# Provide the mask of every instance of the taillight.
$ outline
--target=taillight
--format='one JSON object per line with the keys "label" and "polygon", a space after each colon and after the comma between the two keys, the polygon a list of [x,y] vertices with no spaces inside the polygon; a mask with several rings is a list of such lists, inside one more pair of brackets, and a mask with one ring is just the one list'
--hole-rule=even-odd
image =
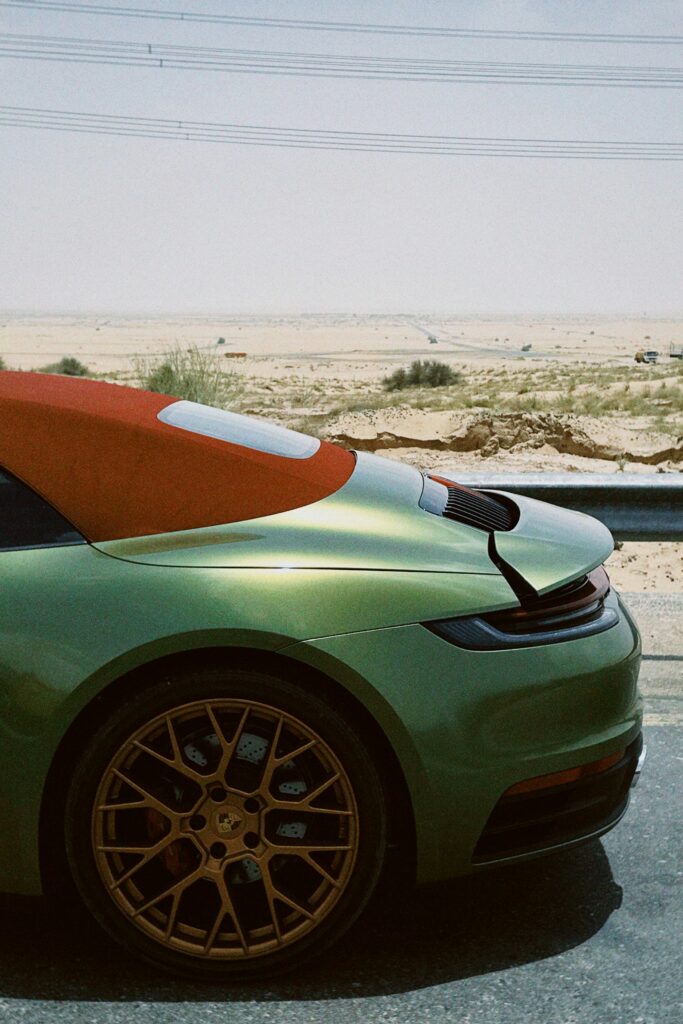
{"label": "taillight", "polygon": [[422,623],[430,630],[449,642],[466,649],[485,651],[547,644],[568,641],[604,631],[617,624],[619,617],[616,607],[605,607],[605,599],[611,586],[605,569],[600,567],[545,596],[525,599],[520,606],[491,613]]}
{"label": "taillight", "polygon": [[528,600],[520,607],[493,613],[483,616],[485,621],[506,633],[523,633],[540,632],[564,626],[575,625],[585,622],[601,610],[610,588],[610,582],[606,570],[601,566],[584,576],[542,597]]}

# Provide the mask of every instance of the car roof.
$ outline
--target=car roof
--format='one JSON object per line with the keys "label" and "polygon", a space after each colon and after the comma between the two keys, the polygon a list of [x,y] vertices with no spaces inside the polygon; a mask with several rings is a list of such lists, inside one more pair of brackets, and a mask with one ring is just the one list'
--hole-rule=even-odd
{"label": "car roof", "polygon": [[[212,425],[212,437],[187,424],[225,415],[169,396],[98,381],[46,374],[0,371],[0,465],[42,495],[89,540],[97,541],[170,532],[241,521],[282,512],[320,500],[342,487],[353,471],[355,460],[351,452],[326,442],[318,442],[245,417],[227,416],[228,427],[218,436]],[[295,457],[275,451],[297,452]]]}

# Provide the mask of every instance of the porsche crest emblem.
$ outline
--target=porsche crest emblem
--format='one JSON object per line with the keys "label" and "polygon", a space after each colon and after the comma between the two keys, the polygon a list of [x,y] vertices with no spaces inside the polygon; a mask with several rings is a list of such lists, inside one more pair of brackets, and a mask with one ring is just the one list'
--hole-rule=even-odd
{"label": "porsche crest emblem", "polygon": [[241,825],[243,820],[241,814],[233,809],[228,809],[218,813],[216,821],[217,829],[222,835],[231,834],[238,830]]}

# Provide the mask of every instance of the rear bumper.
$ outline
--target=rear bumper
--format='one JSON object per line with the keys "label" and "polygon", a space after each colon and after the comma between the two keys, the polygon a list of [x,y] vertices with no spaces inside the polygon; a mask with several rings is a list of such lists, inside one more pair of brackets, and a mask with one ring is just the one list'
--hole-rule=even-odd
{"label": "rear bumper", "polygon": [[525,793],[503,796],[497,803],[487,821],[474,850],[473,863],[479,865],[520,858],[574,844],[602,835],[618,823],[627,808],[630,789],[641,769],[644,752],[642,733],[630,744],[619,761],[607,770],[571,783]]}
{"label": "rear bumper", "polygon": [[[383,730],[398,759],[411,799],[416,843],[416,871],[418,882],[438,881],[481,870],[474,852],[498,803],[509,788],[533,777],[563,771],[621,753],[637,739],[642,729],[642,703],[636,687],[641,650],[637,629],[613,591],[605,603],[619,612],[617,624],[604,632],[570,642],[503,651],[474,651],[455,647],[419,624],[315,639],[288,649],[291,654],[339,681],[364,704]],[[549,837],[538,844],[536,851],[571,845],[612,828],[626,805],[617,799],[594,824],[567,833],[567,840]],[[502,855],[497,859],[531,857],[535,850]],[[397,844],[409,831],[399,822]]]}

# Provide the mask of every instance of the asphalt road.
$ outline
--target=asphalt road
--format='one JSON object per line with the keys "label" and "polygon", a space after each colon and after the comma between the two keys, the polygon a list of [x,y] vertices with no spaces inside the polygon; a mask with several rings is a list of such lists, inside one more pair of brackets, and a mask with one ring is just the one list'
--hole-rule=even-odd
{"label": "asphalt road", "polygon": [[658,598],[643,595],[628,600],[643,630],[645,645],[642,684],[647,700],[648,763],[625,820],[601,841],[555,857],[424,890],[382,894],[347,938],[311,968],[285,980],[238,988],[201,987],[159,976],[129,960],[94,929],[56,918],[42,900],[0,896],[0,1019],[45,1024],[60,1022],[183,1022],[259,1024],[342,1024],[378,1022],[488,1024],[677,1024],[683,1023],[683,595]]}

